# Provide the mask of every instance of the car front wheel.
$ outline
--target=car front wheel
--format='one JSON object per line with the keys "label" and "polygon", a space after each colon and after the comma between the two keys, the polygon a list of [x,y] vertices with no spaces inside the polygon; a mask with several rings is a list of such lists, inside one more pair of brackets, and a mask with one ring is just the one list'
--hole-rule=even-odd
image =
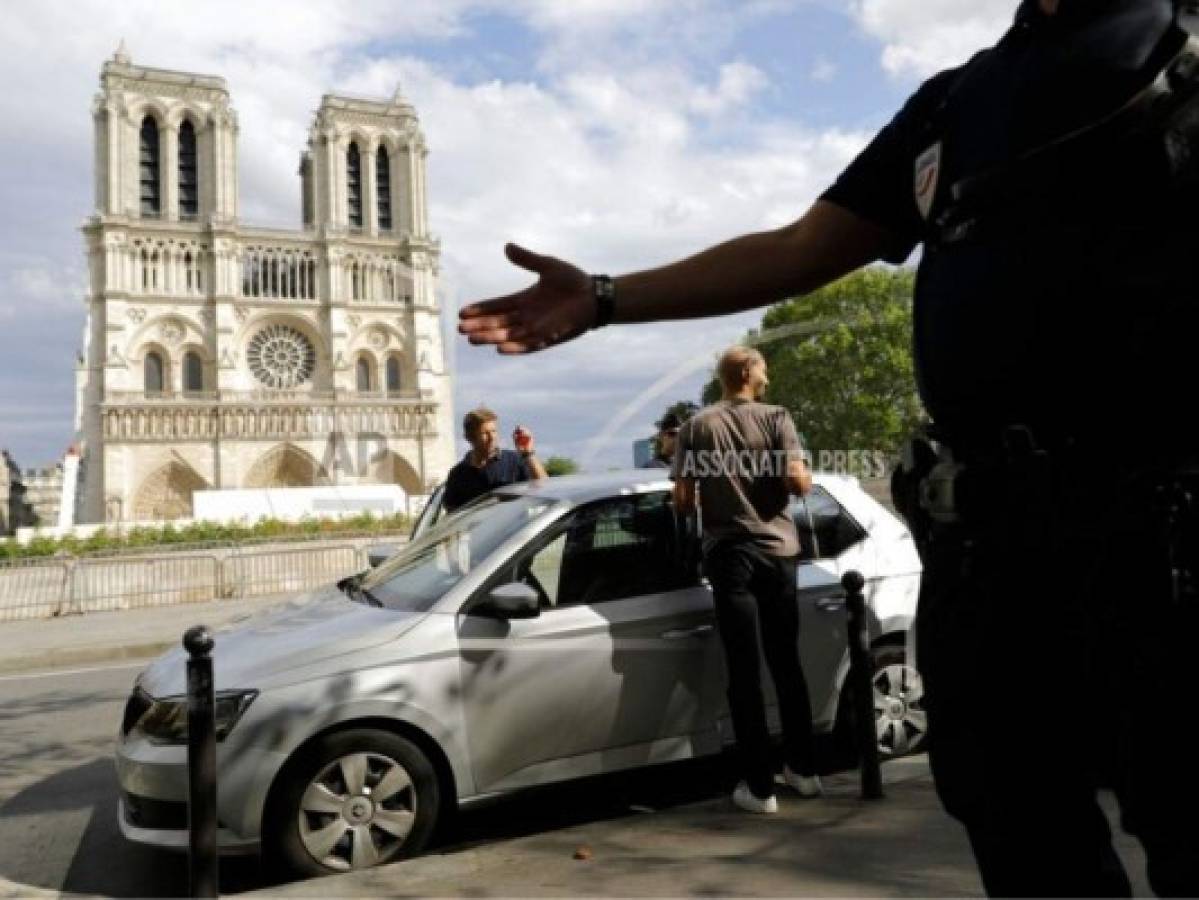
{"label": "car front wheel", "polygon": [[288,769],[267,811],[264,832],[267,853],[288,875],[309,876],[364,869],[417,854],[427,844],[436,823],[440,800],[436,773],[424,753],[411,742],[395,734],[374,730],[348,730],[319,737]]}
{"label": "car front wheel", "polygon": [[874,648],[872,653],[874,666],[873,681],[873,703],[880,755],[885,759],[900,757],[922,751],[927,734],[927,715],[923,706],[924,696],[921,676],[909,662],[903,647],[885,645]]}

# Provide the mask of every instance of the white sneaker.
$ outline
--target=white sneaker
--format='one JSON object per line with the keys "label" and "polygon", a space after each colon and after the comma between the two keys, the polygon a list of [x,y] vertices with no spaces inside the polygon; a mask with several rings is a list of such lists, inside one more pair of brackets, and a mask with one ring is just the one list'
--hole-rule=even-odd
{"label": "white sneaker", "polygon": [[784,767],[784,781],[803,798],[808,799],[823,796],[823,787],[818,775],[809,776],[797,775],[788,767]]}
{"label": "white sneaker", "polygon": [[733,802],[744,811],[760,814],[773,814],[778,812],[777,798],[773,795],[765,799],[760,799],[753,794],[745,781],[741,781],[736,787],[732,795]]}

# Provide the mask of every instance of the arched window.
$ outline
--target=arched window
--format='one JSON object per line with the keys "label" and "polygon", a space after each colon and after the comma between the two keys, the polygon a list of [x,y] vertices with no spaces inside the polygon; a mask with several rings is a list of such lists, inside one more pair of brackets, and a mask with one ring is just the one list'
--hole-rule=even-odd
{"label": "arched window", "polygon": [[372,368],[369,360],[364,356],[358,358],[356,366],[356,374],[357,390],[360,392],[368,392],[372,390]]}
{"label": "arched window", "polygon": [[178,139],[178,174],[179,214],[181,219],[188,220],[195,219],[198,214],[198,192],[196,138],[194,127],[190,120],[184,120],[179,130]]}
{"label": "arched window", "polygon": [[164,392],[165,380],[165,368],[162,356],[157,352],[151,352],[146,355],[144,362],[144,383],[146,396],[158,396]]}
{"label": "arched window", "polygon": [[183,387],[185,392],[200,392],[204,390],[202,361],[198,353],[191,351],[184,355],[183,368]]}
{"label": "arched window", "polygon": [[363,223],[361,195],[361,160],[358,147],[355,142],[351,142],[348,149],[347,158],[347,202],[349,227],[361,229]]}
{"label": "arched window", "polygon": [[383,231],[389,231],[393,228],[392,219],[392,212],[389,156],[386,148],[380,146],[376,153],[376,176],[378,219],[378,230]]}
{"label": "arched window", "polygon": [[159,138],[157,122],[152,116],[146,116],[142,122],[139,135],[140,165],[139,171],[140,187],[140,214],[145,217],[158,217],[161,211],[159,171]]}
{"label": "arched window", "polygon": [[401,389],[401,377],[400,362],[397,356],[393,355],[388,357],[386,365],[386,390],[390,393],[398,393]]}

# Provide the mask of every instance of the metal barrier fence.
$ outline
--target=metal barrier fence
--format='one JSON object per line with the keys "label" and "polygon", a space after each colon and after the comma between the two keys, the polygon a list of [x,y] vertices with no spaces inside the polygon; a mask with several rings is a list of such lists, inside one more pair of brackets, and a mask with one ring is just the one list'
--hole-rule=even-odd
{"label": "metal barrier fence", "polygon": [[366,568],[365,553],[357,547],[347,546],[328,546],[238,554],[227,559],[222,586],[222,597],[248,597],[303,590],[332,582]]}
{"label": "metal barrier fence", "polygon": [[221,561],[214,555],[172,554],[128,558],[80,559],[75,566],[71,594],[65,613],[70,614],[169,605],[215,599],[219,585]]}
{"label": "metal barrier fence", "polygon": [[70,555],[0,562],[0,622],[244,597],[262,596],[314,588],[368,568],[368,549],[376,543],[400,543],[393,534],[352,542],[327,543],[309,540],[301,546],[252,545],[205,548],[203,552],[174,550],[75,557]]}
{"label": "metal barrier fence", "polygon": [[69,599],[74,560],[49,559],[11,561],[0,566],[0,621],[31,618],[46,618],[61,614],[64,602]]}

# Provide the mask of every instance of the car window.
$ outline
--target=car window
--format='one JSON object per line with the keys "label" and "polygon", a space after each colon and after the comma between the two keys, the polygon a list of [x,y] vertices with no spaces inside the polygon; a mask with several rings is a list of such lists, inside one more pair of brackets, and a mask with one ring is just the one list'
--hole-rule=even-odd
{"label": "car window", "polygon": [[437,487],[423,507],[414,524],[410,537],[415,539],[421,536],[433,526],[443,515],[442,499],[444,494],[444,484]]}
{"label": "car window", "polygon": [[531,557],[525,576],[522,580],[535,586],[539,586],[544,594],[543,601],[550,606],[558,606],[559,596],[559,588],[563,557],[568,538],[568,532],[564,531]]}
{"label": "car window", "polygon": [[836,558],[865,537],[865,532],[848,514],[825,489],[819,486],[813,486],[812,490],[792,507],[792,515],[796,525],[801,546],[800,561]]}
{"label": "car window", "polygon": [[362,579],[361,586],[371,597],[389,608],[411,611],[427,611],[447,592],[491,555],[503,542],[550,509],[553,502],[540,498],[489,495],[471,506],[447,517]]}
{"label": "car window", "polygon": [[667,492],[610,499],[584,507],[568,517],[540,547],[516,563],[516,579],[536,588],[545,606],[592,604],[682,588],[692,583],[679,559],[675,537],[673,509]]}

